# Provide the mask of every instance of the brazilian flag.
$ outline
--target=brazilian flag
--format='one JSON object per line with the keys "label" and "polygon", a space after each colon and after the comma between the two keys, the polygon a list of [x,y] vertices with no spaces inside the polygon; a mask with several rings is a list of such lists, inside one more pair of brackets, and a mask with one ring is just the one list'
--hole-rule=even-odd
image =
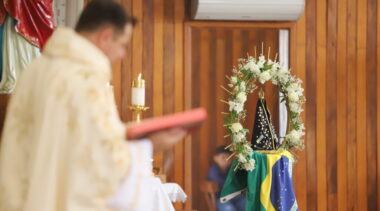
{"label": "brazilian flag", "polygon": [[292,185],[292,173],[293,157],[291,153],[285,150],[280,150],[273,153],[260,153],[255,151],[251,157],[255,160],[255,169],[251,171],[241,170],[234,170],[237,164],[237,160],[235,160],[231,167],[227,178],[221,193],[221,203],[226,202],[243,192],[246,191],[247,195],[246,211],[294,211],[298,210],[298,207]]}

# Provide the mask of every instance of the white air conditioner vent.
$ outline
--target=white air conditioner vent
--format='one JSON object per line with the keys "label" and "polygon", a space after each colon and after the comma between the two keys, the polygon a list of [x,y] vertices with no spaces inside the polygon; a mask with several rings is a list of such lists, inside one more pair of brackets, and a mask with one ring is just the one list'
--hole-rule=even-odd
{"label": "white air conditioner vent", "polygon": [[298,20],[304,12],[305,0],[192,0],[192,17],[197,20],[232,20],[255,21],[291,21]]}

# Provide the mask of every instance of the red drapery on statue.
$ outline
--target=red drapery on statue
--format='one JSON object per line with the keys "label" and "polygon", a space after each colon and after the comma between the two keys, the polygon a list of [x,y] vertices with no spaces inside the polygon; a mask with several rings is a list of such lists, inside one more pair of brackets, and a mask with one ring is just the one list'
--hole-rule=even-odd
{"label": "red drapery on statue", "polygon": [[7,13],[5,9],[3,0],[0,0],[0,25],[4,25],[3,24],[5,21],[6,17],[6,13]]}
{"label": "red drapery on statue", "polygon": [[52,0],[0,0],[1,3],[0,8],[0,23],[3,23],[5,18],[5,11],[12,17],[17,20],[16,31],[24,37],[30,42],[42,49],[47,40],[53,32],[54,28],[54,20],[53,11]]}

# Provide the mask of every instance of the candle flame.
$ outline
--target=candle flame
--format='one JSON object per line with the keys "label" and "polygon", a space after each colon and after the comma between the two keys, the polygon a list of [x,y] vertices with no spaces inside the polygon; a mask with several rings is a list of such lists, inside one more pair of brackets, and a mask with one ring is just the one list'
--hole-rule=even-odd
{"label": "candle flame", "polygon": [[140,80],[142,75],[142,74],[141,72],[138,76],[139,81]]}

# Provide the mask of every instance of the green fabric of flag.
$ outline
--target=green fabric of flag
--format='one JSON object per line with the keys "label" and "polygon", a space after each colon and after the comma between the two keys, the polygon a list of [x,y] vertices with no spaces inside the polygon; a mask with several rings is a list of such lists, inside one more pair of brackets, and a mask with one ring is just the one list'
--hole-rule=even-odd
{"label": "green fabric of flag", "polygon": [[270,154],[254,152],[251,157],[251,158],[255,160],[255,170],[249,171],[239,169],[235,171],[236,166],[238,162],[234,161],[231,167],[225,183],[221,192],[221,203],[226,202],[245,191],[247,198],[246,207],[246,211],[292,211],[298,210],[298,208],[292,185],[291,174],[293,162],[293,157],[289,151],[281,150],[275,153]]}

